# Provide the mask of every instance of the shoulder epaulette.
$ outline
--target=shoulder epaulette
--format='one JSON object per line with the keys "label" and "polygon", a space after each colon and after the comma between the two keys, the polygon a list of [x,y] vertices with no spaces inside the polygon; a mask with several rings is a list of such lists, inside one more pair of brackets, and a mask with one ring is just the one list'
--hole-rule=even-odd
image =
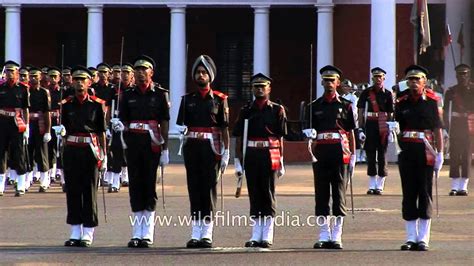
{"label": "shoulder epaulette", "polygon": [[426,96],[431,99],[437,101],[439,101],[441,98],[437,95],[436,94],[432,89],[426,89]]}
{"label": "shoulder epaulette", "polygon": [[213,90],[213,94],[223,99],[227,99],[228,96],[223,93],[219,91]]}
{"label": "shoulder epaulette", "polygon": [[396,103],[399,103],[406,100],[406,98],[407,100],[409,96],[410,95],[406,94],[404,95],[403,95],[399,97],[396,99]]}
{"label": "shoulder epaulette", "polygon": [[96,96],[90,96],[90,99],[95,102],[102,104],[105,104],[106,102],[106,101]]}
{"label": "shoulder epaulette", "polygon": [[74,97],[74,96],[71,95],[65,98],[66,99],[61,100],[59,104],[63,105],[64,104],[70,102],[71,102]]}

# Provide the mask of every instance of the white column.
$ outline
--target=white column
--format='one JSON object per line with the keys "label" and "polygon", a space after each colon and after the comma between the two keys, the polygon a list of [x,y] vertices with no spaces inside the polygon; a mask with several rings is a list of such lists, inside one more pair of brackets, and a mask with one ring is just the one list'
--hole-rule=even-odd
{"label": "white column", "polygon": [[270,12],[269,10],[270,6],[266,5],[267,6],[252,6],[254,9],[254,49],[253,53],[254,57],[253,74],[261,73],[270,76],[269,39],[269,16]]}
{"label": "white column", "polygon": [[[371,39],[370,54],[370,68],[379,67],[387,71],[385,85],[389,90],[395,84],[396,80],[396,0],[372,0],[371,7],[371,34],[370,41]],[[369,75],[369,80],[371,80],[371,75]]]}
{"label": "white column", "polygon": [[321,77],[319,74],[319,69],[326,65],[333,64],[333,15],[334,5],[332,0],[318,0],[316,5],[317,9],[317,16],[318,20],[317,27],[317,47],[316,70],[316,98],[321,97],[324,91],[323,87],[321,85]]}
{"label": "white column", "polygon": [[103,5],[85,5],[88,9],[88,18],[87,53],[87,66],[95,66],[103,61]]}
{"label": "white column", "polygon": [[185,6],[167,6],[170,8],[171,18],[170,41],[170,77],[169,79],[171,107],[170,114],[171,118],[169,134],[177,136],[179,132],[176,127],[176,122],[182,95],[186,94],[186,62],[187,58],[186,51],[186,11]]}
{"label": "white column", "polygon": [[5,61],[12,60],[20,64],[21,64],[21,4],[4,4],[5,10]]}
{"label": "white column", "polygon": [[[471,39],[471,6],[472,5],[471,0],[458,0],[456,1],[446,1],[446,23],[448,23],[450,27],[452,39],[453,40],[452,45],[454,50],[454,54],[456,65],[461,64],[460,51],[460,46],[457,42],[462,21],[464,25],[463,31],[464,39],[464,54],[461,62],[471,65],[471,46],[472,48]],[[445,88],[455,85],[457,82],[455,76],[453,57],[451,51],[451,47],[447,47],[445,51],[444,78],[444,84]]]}

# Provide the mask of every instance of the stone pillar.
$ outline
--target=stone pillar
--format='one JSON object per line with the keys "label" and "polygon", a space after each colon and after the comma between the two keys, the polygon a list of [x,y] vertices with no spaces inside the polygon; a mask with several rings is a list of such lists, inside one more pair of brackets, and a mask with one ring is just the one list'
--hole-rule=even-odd
{"label": "stone pillar", "polygon": [[262,73],[270,77],[270,65],[269,34],[269,22],[270,6],[266,5],[267,6],[252,6],[254,9],[254,57],[253,74]]}
{"label": "stone pillar", "polygon": [[316,5],[317,9],[317,16],[318,20],[317,29],[317,42],[316,75],[316,94],[315,98],[321,97],[323,95],[324,89],[321,85],[321,78],[319,74],[319,70],[324,66],[329,64],[333,65],[333,15],[334,5],[332,0],[318,0]]}
{"label": "stone pillar", "polygon": [[20,64],[21,64],[21,4],[4,4],[5,10],[5,61],[12,60]]}
{"label": "stone pillar", "polygon": [[88,9],[88,20],[87,43],[87,66],[95,66],[103,61],[103,5],[85,5]]}
{"label": "stone pillar", "polygon": [[[372,0],[371,7],[371,34],[370,41],[371,39],[370,58],[370,68],[379,67],[383,68],[387,73],[385,83],[386,88],[390,89],[396,82],[396,0]],[[371,76],[369,73],[369,80],[371,80]]]}
{"label": "stone pillar", "polygon": [[[462,62],[470,65],[474,62],[470,62],[472,45],[471,40],[471,24],[472,20],[471,9],[471,5],[473,5],[470,0],[459,0],[455,1],[446,1],[446,23],[450,25],[451,34],[453,42],[452,43],[456,65],[461,64],[460,51],[460,46],[457,42],[462,22],[464,24],[463,28],[464,42],[464,51],[462,59]],[[444,84],[445,88],[455,85],[457,83],[454,69],[455,65],[451,51],[451,47],[447,47],[445,53],[444,78]]]}
{"label": "stone pillar", "polygon": [[170,127],[169,132],[170,136],[177,136],[179,132],[176,127],[176,122],[182,95],[186,94],[186,63],[187,59],[186,48],[186,9],[184,5],[174,6],[169,6],[171,15],[170,44],[170,81],[169,85],[171,106],[170,115]]}

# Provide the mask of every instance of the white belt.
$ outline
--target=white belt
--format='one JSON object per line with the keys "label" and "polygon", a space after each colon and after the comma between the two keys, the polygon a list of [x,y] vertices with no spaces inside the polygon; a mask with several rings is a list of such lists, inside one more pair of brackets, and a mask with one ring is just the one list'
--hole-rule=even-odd
{"label": "white belt", "polygon": [[66,142],[81,143],[92,143],[92,141],[91,137],[74,136],[67,136],[66,140],[68,141]]}
{"label": "white belt", "polygon": [[341,139],[341,137],[339,133],[321,133],[317,134],[317,140],[324,140],[337,139]]}
{"label": "white belt", "polygon": [[452,112],[452,117],[468,117],[468,115],[470,114],[466,113]]}
{"label": "white belt", "polygon": [[367,117],[379,117],[379,113],[386,114],[388,113],[385,112],[367,112]]}
{"label": "white belt", "polygon": [[247,145],[249,147],[257,147],[259,148],[270,147],[270,142],[268,141],[256,141],[248,140]]}
{"label": "white belt", "polygon": [[41,116],[39,115],[41,114],[37,113],[30,112],[29,114],[30,118],[38,118]]}
{"label": "white belt", "polygon": [[424,132],[412,131],[404,131],[403,134],[403,138],[407,138],[420,139],[424,139],[426,135]]}
{"label": "white belt", "polygon": [[212,137],[212,133],[207,132],[203,132],[189,131],[186,136],[186,137],[200,139],[211,139]]}
{"label": "white belt", "polygon": [[130,123],[129,128],[129,129],[144,130],[151,130],[151,128],[149,124],[143,123]]}
{"label": "white belt", "polygon": [[0,109],[0,115],[8,116],[12,117],[16,116],[16,112],[12,111],[8,111]]}

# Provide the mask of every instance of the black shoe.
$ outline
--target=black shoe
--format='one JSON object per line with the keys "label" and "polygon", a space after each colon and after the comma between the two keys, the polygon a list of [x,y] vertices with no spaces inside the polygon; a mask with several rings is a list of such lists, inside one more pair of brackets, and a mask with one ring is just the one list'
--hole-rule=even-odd
{"label": "black shoe", "polygon": [[71,247],[79,247],[79,245],[81,241],[78,239],[68,239],[70,240],[66,240],[64,244],[64,246]]}
{"label": "black shoe", "polygon": [[200,240],[199,245],[200,248],[212,248],[212,240],[208,238],[204,238]]}
{"label": "black shoe", "polygon": [[273,244],[268,241],[264,240],[260,243],[260,247],[263,248],[271,248],[272,245]]}
{"label": "black shoe", "polygon": [[373,194],[376,195],[382,195],[383,194],[383,190],[379,189],[375,189]]}
{"label": "black shoe", "polygon": [[139,246],[137,247],[144,248],[148,248],[152,246],[153,244],[153,242],[149,239],[143,239],[139,242]]}
{"label": "black shoe", "polygon": [[408,241],[402,245],[401,246],[401,250],[405,251],[408,250],[417,250],[418,246],[417,248],[417,243],[410,241]]}
{"label": "black shoe", "polygon": [[92,245],[92,241],[88,240],[80,240],[79,245],[81,247],[90,247]]}
{"label": "black shoe", "polygon": [[196,239],[190,239],[186,244],[186,248],[199,248],[200,246],[200,241]]}
{"label": "black shoe", "polygon": [[118,193],[119,191],[119,189],[114,187],[112,187],[112,193]]}
{"label": "black shoe", "polygon": [[10,185],[14,185],[15,184],[14,180],[8,180],[7,184]]}
{"label": "black shoe", "polygon": [[417,245],[417,249],[415,250],[420,251],[428,251],[429,249],[428,243],[427,245],[426,243],[421,241],[422,242],[418,242]]}
{"label": "black shoe", "polygon": [[468,191],[466,190],[458,190],[456,195],[459,196],[468,196]]}
{"label": "black shoe", "polygon": [[128,187],[129,186],[129,182],[125,181],[123,182],[122,183],[123,188],[124,187]]}
{"label": "black shoe", "polygon": [[66,190],[66,184],[65,183],[61,185],[62,189],[62,193],[63,191],[65,194]]}
{"label": "black shoe", "polygon": [[46,192],[46,188],[42,186],[40,186],[39,191],[39,193],[43,193]]}
{"label": "black shoe", "polygon": [[[56,174],[55,176],[55,180],[61,180],[61,175],[60,174]],[[50,179],[53,180],[53,179],[54,178]]]}
{"label": "black shoe", "polygon": [[247,241],[245,244],[245,247],[249,247],[254,248],[259,247],[261,246],[259,242],[252,240],[251,241]]}
{"label": "black shoe", "polygon": [[111,185],[109,185],[108,190],[107,192],[110,193],[114,192],[113,191],[113,189]]}
{"label": "black shoe", "polygon": [[367,191],[367,195],[371,195],[375,194],[375,189],[370,189]]}
{"label": "black shoe", "polygon": [[327,249],[331,248],[331,242],[327,241],[320,241],[316,242],[313,246],[314,249]]}
{"label": "black shoe", "polygon": [[15,197],[19,197],[25,194],[25,192],[21,190],[16,190],[15,195]]}
{"label": "black shoe", "polygon": [[343,249],[343,247],[342,242],[338,241],[334,241],[336,242],[330,242],[330,249]]}
{"label": "black shoe", "polygon": [[54,177],[50,177],[50,182],[53,183],[51,184],[56,183],[56,181]]}
{"label": "black shoe", "polygon": [[449,196],[456,196],[457,194],[457,190],[453,189],[449,192]]}
{"label": "black shoe", "polygon": [[128,242],[127,246],[130,248],[138,248],[140,245],[141,239],[133,238]]}

